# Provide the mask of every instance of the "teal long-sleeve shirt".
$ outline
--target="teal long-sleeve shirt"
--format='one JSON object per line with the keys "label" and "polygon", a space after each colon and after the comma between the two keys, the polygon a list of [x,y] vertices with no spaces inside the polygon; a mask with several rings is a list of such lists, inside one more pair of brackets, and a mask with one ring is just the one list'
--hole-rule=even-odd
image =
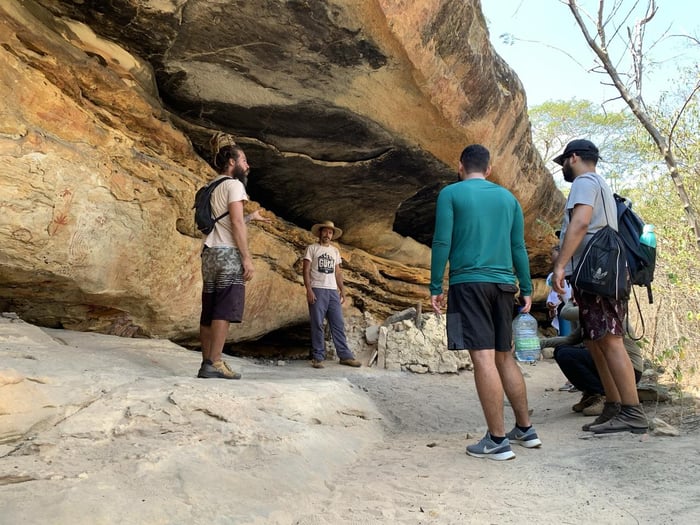
{"label": "teal long-sleeve shirt", "polygon": [[437,201],[435,229],[432,247],[430,295],[441,295],[445,266],[449,260],[449,284],[477,282],[516,284],[516,274],[522,296],[532,295],[532,284],[530,275],[529,262],[524,240],[524,220],[521,206],[515,197],[505,188],[480,178],[464,180],[447,186],[439,193]]}

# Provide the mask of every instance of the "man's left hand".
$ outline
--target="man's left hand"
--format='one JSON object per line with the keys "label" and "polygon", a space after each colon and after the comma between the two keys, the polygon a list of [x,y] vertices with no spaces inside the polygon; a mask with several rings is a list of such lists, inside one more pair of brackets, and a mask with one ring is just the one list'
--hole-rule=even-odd
{"label": "man's left hand", "polygon": [[527,313],[530,311],[532,304],[532,297],[530,296],[522,296],[521,298],[524,303],[524,304],[520,309],[520,313]]}
{"label": "man's left hand", "polygon": [[441,315],[444,307],[445,301],[444,294],[440,293],[442,294],[436,295],[431,295],[431,304],[436,314]]}

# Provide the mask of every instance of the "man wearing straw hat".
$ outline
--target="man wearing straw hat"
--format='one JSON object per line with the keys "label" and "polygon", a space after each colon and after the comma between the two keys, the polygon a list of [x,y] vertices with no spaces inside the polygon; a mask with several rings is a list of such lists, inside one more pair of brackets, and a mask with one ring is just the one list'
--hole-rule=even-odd
{"label": "man wearing straw hat", "polygon": [[324,319],[327,319],[340,364],[355,367],[362,366],[347,346],[342,309],[342,305],[345,301],[340,252],[335,246],[331,245],[331,240],[340,238],[342,230],[336,227],[332,221],[328,220],[313,225],[311,231],[320,241],[307,247],[303,262],[303,277],[310,314],[312,353],[312,368],[324,368],[323,362],[326,354],[324,336]]}

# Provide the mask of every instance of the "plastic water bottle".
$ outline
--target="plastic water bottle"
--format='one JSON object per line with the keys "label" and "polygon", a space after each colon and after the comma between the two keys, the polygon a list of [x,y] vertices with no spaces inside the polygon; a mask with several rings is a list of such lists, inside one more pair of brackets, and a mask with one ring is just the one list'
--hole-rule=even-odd
{"label": "plastic water bottle", "polygon": [[568,320],[561,317],[558,318],[559,324],[558,336],[566,336],[570,335],[571,331],[571,322]]}
{"label": "plastic water bottle", "polygon": [[656,248],[656,236],[654,230],[654,224],[645,224],[643,227],[643,231],[640,237],[640,243],[652,248]]}
{"label": "plastic water bottle", "polygon": [[515,356],[517,360],[521,362],[532,363],[538,360],[540,356],[540,346],[538,334],[538,324],[536,319],[528,313],[521,313],[513,320],[513,336],[515,344]]}

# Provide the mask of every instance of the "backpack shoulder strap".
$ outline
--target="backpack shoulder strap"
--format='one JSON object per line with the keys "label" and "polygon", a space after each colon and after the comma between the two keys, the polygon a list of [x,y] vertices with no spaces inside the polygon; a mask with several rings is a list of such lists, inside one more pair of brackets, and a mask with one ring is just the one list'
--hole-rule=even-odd
{"label": "backpack shoulder strap", "polygon": [[[217,179],[210,183],[211,188],[210,199],[215,189],[224,182],[228,180],[234,179],[234,177],[227,176]],[[224,213],[214,218],[214,224],[220,220],[229,214],[228,208]]]}

